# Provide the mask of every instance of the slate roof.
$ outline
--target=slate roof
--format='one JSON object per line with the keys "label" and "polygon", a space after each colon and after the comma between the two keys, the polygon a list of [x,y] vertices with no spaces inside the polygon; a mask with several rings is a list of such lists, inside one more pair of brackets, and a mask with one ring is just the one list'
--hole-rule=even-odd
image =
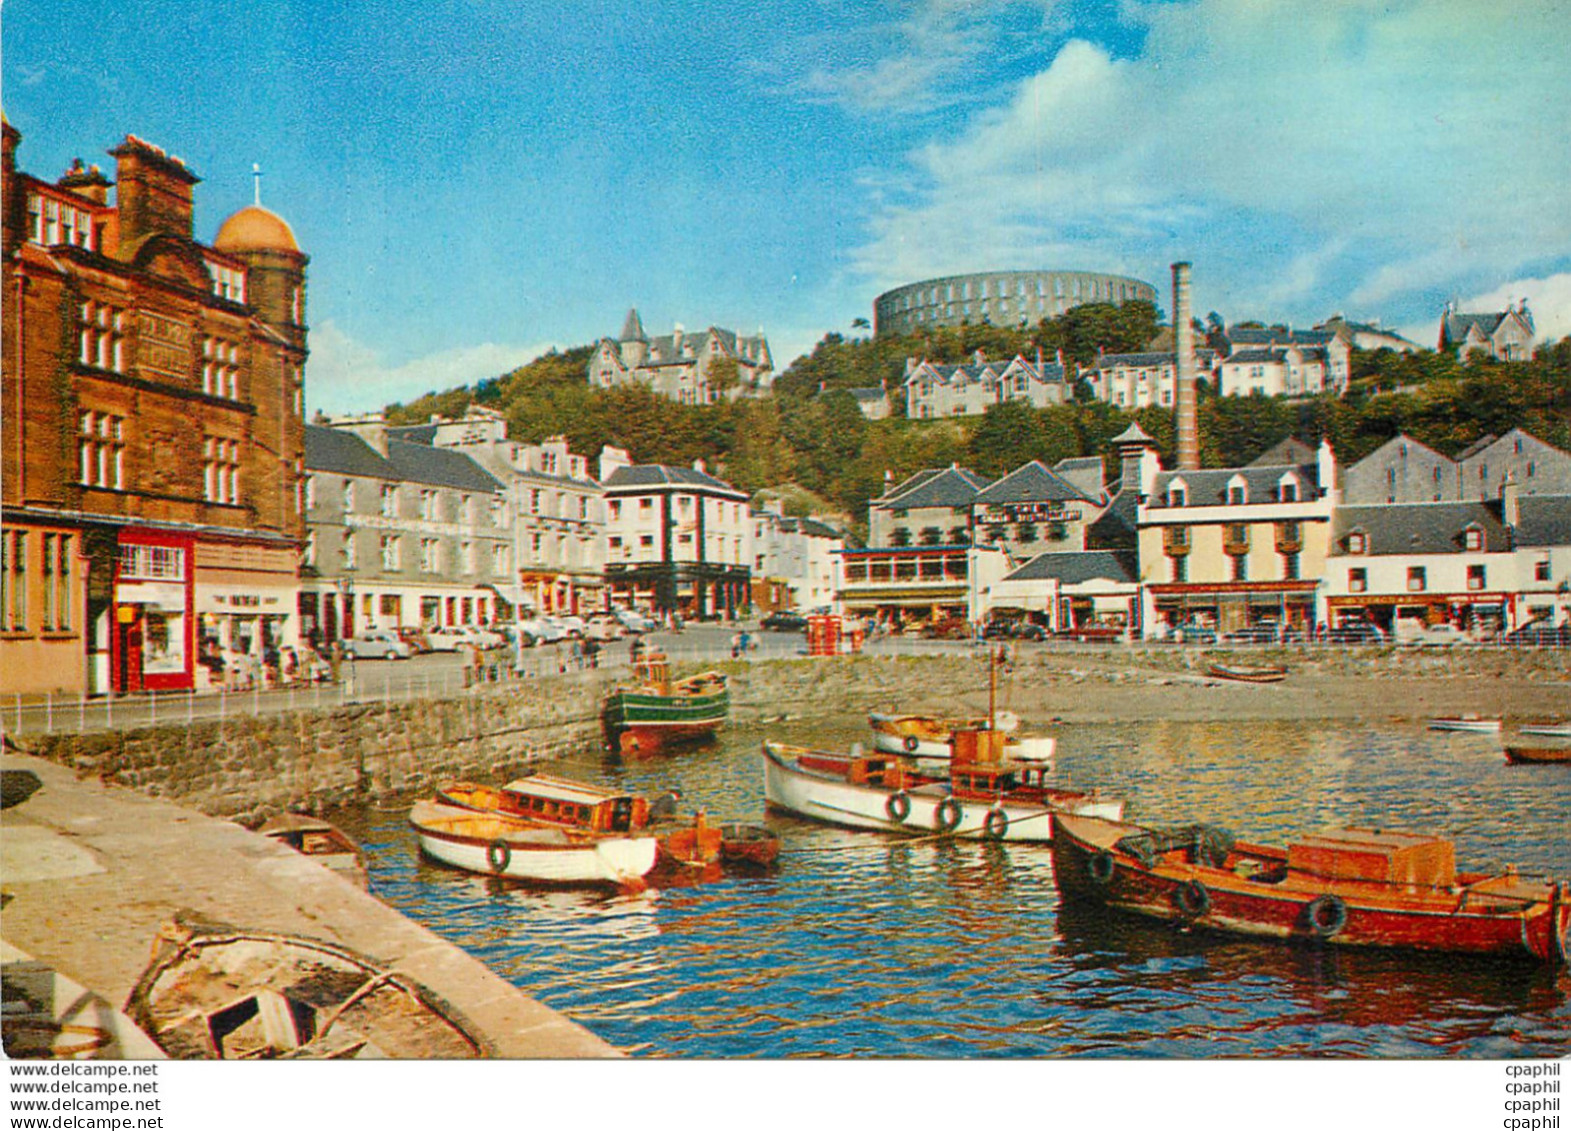
{"label": "slate roof", "polygon": [[[1091,367],[1100,370],[1118,368],[1133,368],[1156,367],[1175,364],[1175,357],[1171,351],[1163,352],[1158,351],[1110,354],[1100,354]],[[1216,357],[1216,351],[1205,348],[1195,350],[1197,361],[1208,368]]]}
{"label": "slate roof", "polygon": [[1251,462],[1249,466],[1276,466],[1308,464],[1315,461],[1317,456],[1316,450],[1309,445],[1295,437],[1289,436],[1267,450]]}
{"label": "slate roof", "polygon": [[1032,460],[977,493],[972,501],[974,505],[998,505],[1014,503],[1078,501],[1096,502],[1076,486],[1052,471],[1039,461]]}
{"label": "slate roof", "polygon": [[899,494],[886,496],[880,504],[892,509],[907,510],[936,507],[969,507],[979,492],[988,486],[989,481],[968,470],[952,467],[940,471],[909,490]]}
{"label": "slate roof", "polygon": [[410,482],[469,491],[496,492],[503,490],[502,483],[467,455],[454,450],[388,439],[388,461],[394,468],[398,478]]}
{"label": "slate roof", "polygon": [[636,308],[630,308],[624,322],[620,337],[620,341],[647,341],[640,317]]}
{"label": "slate roof", "polygon": [[1571,546],[1571,495],[1549,495],[1539,496],[1521,495],[1519,499],[1519,519],[1516,529],[1516,541],[1519,546]]}
{"label": "slate roof", "polygon": [[427,424],[408,426],[394,426],[387,429],[388,436],[405,442],[425,444],[433,444],[437,428],[437,424]]}
{"label": "slate roof", "polygon": [[1085,493],[1088,497],[1098,501],[1106,497],[1104,477],[1104,465],[1101,457],[1073,457],[1060,460],[1053,468],[1054,473],[1073,484]]}
{"label": "slate roof", "polygon": [[1138,491],[1132,487],[1127,490],[1120,489],[1096,520],[1085,529],[1087,545],[1106,548],[1136,548],[1138,541]]}
{"label": "slate roof", "polygon": [[1332,555],[1346,555],[1346,536],[1356,531],[1367,535],[1370,555],[1442,554],[1462,551],[1464,529],[1475,524],[1484,530],[1484,551],[1495,553],[1511,550],[1509,534],[1500,521],[1498,504],[1481,502],[1420,503],[1341,507],[1333,515]]}
{"label": "slate roof", "polygon": [[943,469],[924,469],[913,474],[900,483],[889,489],[880,497],[872,501],[879,503],[893,499],[927,482],[942,473]]}
{"label": "slate roof", "polygon": [[1155,443],[1152,437],[1147,434],[1140,426],[1138,421],[1132,421],[1129,427],[1119,435],[1111,440],[1109,444],[1118,445],[1143,442],[1148,443]]}
{"label": "slate roof", "polygon": [[1153,508],[1167,508],[1168,485],[1175,479],[1182,479],[1187,488],[1185,508],[1224,505],[1227,500],[1227,487],[1235,476],[1243,476],[1246,487],[1246,503],[1253,504],[1275,501],[1280,478],[1288,471],[1294,471],[1305,486],[1298,501],[1310,501],[1314,496],[1311,492],[1319,486],[1317,467],[1311,463],[1298,465],[1252,466],[1241,468],[1160,472],[1156,477],[1150,494],[1149,505]]}
{"label": "slate roof", "polygon": [[1450,312],[1444,315],[1442,326],[1443,342],[1459,343],[1466,339],[1470,329],[1476,327],[1485,338],[1491,337],[1510,311],[1489,313],[1473,313],[1469,314]]}
{"label": "slate roof", "polygon": [[1040,554],[1005,577],[1004,581],[1018,581],[1057,580],[1062,584],[1071,585],[1098,579],[1105,579],[1120,583],[1135,583],[1138,579],[1136,555],[1133,551],[1090,550],[1073,552],[1057,552]]}
{"label": "slate roof", "polygon": [[705,487],[737,494],[744,494],[739,489],[728,483],[697,469],[656,464],[639,464],[619,467],[603,482],[607,489],[670,486]]}
{"label": "slate roof", "polygon": [[985,374],[990,373],[999,379],[1013,367],[1017,371],[1024,370],[1034,379],[1045,383],[1064,382],[1066,375],[1065,367],[1055,363],[1044,363],[1039,366],[1020,357],[1008,361],[991,360],[976,364],[938,364],[926,362],[914,369],[905,379],[904,384],[908,386],[925,379],[936,378],[940,384],[960,384],[983,381]]}
{"label": "slate roof", "polygon": [[[1264,363],[1279,363],[1284,362],[1286,346],[1266,348],[1237,350],[1228,356],[1224,363],[1228,365]],[[1295,345],[1301,357],[1307,360],[1325,361],[1327,356],[1325,348]]]}
{"label": "slate roof", "polygon": [[318,471],[357,476],[393,479],[398,477],[395,468],[373,448],[356,434],[342,429],[307,423],[305,427],[305,466],[308,471]]}
{"label": "slate roof", "polygon": [[1225,330],[1225,337],[1235,349],[1238,345],[1252,346],[1275,345],[1324,346],[1335,338],[1334,332],[1325,330],[1295,330],[1280,328],[1235,327]]}

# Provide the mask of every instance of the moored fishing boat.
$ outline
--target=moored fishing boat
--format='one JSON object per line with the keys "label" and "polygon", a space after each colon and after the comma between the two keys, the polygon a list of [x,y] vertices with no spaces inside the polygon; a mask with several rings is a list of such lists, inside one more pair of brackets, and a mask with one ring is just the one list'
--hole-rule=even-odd
{"label": "moored fishing boat", "polygon": [[1502,720],[1497,717],[1486,717],[1471,713],[1461,715],[1432,717],[1428,721],[1428,728],[1432,730],[1478,733],[1498,733],[1502,727]]}
{"label": "moored fishing boat", "polygon": [[[1044,843],[1051,840],[1055,815],[1067,811],[1089,813],[1117,819],[1123,812],[1123,802],[1052,786],[1044,766],[1001,759],[1002,733],[994,731],[957,731],[954,759],[947,781],[919,773],[905,759],[882,752],[866,753],[855,747],[848,756],[766,741],[763,745],[766,802],[773,807],[812,819],[854,828],[983,839]],[[976,756],[980,746],[987,756]]]}
{"label": "moored fishing boat", "polygon": [[1507,761],[1514,764],[1571,764],[1571,747],[1534,747],[1515,745],[1505,745],[1504,750]]}
{"label": "moored fishing boat", "polygon": [[[986,717],[950,717],[928,714],[890,714],[874,711],[868,714],[875,749],[913,759],[921,769],[944,770],[951,761],[953,736],[956,731],[988,728],[990,724]],[[1056,739],[1051,736],[1018,734],[1018,717],[1008,712],[998,712],[991,725],[1004,733],[1007,755],[1019,761],[1050,763],[1056,750]]]}
{"label": "moored fishing boat", "polygon": [[521,819],[427,800],[416,803],[409,816],[422,852],[433,860],[465,870],[537,883],[638,886],[657,863],[659,848],[654,836],[603,834],[572,826]]}
{"label": "moored fishing boat", "polygon": [[1247,666],[1213,663],[1208,665],[1207,671],[1209,675],[1215,678],[1238,682],[1257,683],[1274,683],[1283,681],[1288,676],[1288,669],[1284,666]]}
{"label": "moored fishing boat", "polygon": [[256,830],[261,834],[296,851],[343,877],[363,890],[368,888],[368,875],[363,855],[358,845],[338,827],[320,819],[286,812],[269,820]]}
{"label": "moored fishing boat", "polygon": [[1519,733],[1523,735],[1571,740],[1571,722],[1551,722],[1549,723],[1524,723],[1517,728]]}
{"label": "moored fishing boat", "polygon": [[[437,789],[437,802],[510,820],[523,825],[538,823],[572,829],[581,833],[596,835],[639,833],[655,837],[656,808],[642,797],[538,772],[499,788],[469,781],[448,782]],[[698,813],[689,824],[664,829],[658,836],[662,858],[672,863],[686,865],[713,863],[720,858],[722,832],[709,824],[703,813]],[[672,793],[665,816],[674,816],[677,793]]]}
{"label": "moored fishing boat", "polygon": [[610,692],[602,711],[603,726],[612,745],[625,757],[652,753],[672,744],[710,737],[724,724],[729,712],[729,693],[724,673],[709,671],[672,681],[667,658],[660,652],[651,652],[634,661],[635,687],[621,687]]}
{"label": "moored fishing boat", "polygon": [[1054,873],[1063,896],[1148,917],[1243,935],[1320,941],[1340,946],[1383,947],[1532,958],[1546,962],[1566,961],[1571,912],[1563,884],[1520,875],[1512,868],[1498,875],[1456,872],[1452,843],[1435,837],[1347,828],[1305,838],[1282,849],[1236,842],[1226,831],[1197,825],[1170,831],[1075,815],[1059,816],[1053,846]]}

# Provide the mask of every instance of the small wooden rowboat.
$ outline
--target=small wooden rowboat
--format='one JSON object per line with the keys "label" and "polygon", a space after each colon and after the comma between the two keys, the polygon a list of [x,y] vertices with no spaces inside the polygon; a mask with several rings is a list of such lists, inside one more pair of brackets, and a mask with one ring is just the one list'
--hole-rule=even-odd
{"label": "small wooden rowboat", "polygon": [[1439,838],[1362,829],[1334,830],[1279,849],[1237,842],[1223,830],[1197,826],[1167,831],[1070,814],[1057,816],[1053,852],[1055,876],[1063,896],[1153,918],[1243,935],[1314,940],[1341,946],[1384,947],[1530,958],[1549,963],[1566,962],[1571,943],[1571,904],[1563,885],[1518,875],[1512,868],[1497,876],[1456,872],[1452,843]]}
{"label": "small wooden rowboat", "polygon": [[1435,717],[1428,720],[1428,728],[1432,730],[1479,733],[1498,733],[1502,727],[1502,720],[1497,717],[1485,717],[1470,713],[1465,715]]}
{"label": "small wooden rowboat", "polygon": [[991,722],[985,717],[964,718],[924,714],[893,715],[875,711],[868,714],[868,721],[873,733],[873,745],[876,750],[913,759],[920,769],[944,771],[950,765],[954,733],[964,730],[995,729],[1004,733],[1006,754],[1015,760],[1051,764],[1057,741],[1053,736],[1018,734],[1019,719],[1010,712],[999,712]]}
{"label": "small wooden rowboat", "polygon": [[672,681],[666,656],[655,651],[633,664],[638,687],[614,689],[607,699],[602,711],[603,728],[616,750],[625,757],[649,754],[679,742],[699,740],[711,736],[724,724],[729,712],[729,693],[725,674],[711,671]]}
{"label": "small wooden rowboat", "polygon": [[653,836],[605,834],[559,824],[530,821],[423,800],[414,806],[408,818],[417,834],[421,851],[435,861],[469,871],[546,884],[638,886],[658,861],[658,842]]}
{"label": "small wooden rowboat", "polygon": [[343,877],[363,890],[368,890],[368,873],[363,855],[358,845],[342,830],[324,820],[286,812],[269,820],[258,829],[259,833],[300,853]]}
{"label": "small wooden rowboat", "polygon": [[475,1058],[490,1055],[490,1046],[461,1016],[415,980],[349,948],[323,940],[208,923],[185,913],[163,927],[151,961],[127,1000],[126,1013],[172,1059],[434,1059]]}
{"label": "small wooden rowboat", "polygon": [[1513,745],[1504,746],[1506,761],[1516,764],[1549,764],[1554,763],[1571,764],[1571,747],[1532,747]]}
{"label": "small wooden rowboat", "polygon": [[721,826],[721,859],[727,864],[767,867],[776,862],[782,846],[779,839],[764,826],[737,823],[729,823]]}
{"label": "small wooden rowboat", "polygon": [[[1123,802],[1050,785],[1047,767],[998,758],[1002,735],[995,731],[958,731],[955,758],[947,782],[916,772],[901,758],[881,752],[867,754],[855,749],[848,755],[806,749],[768,741],[763,744],[766,802],[772,807],[804,817],[853,828],[982,839],[1045,843],[1052,839],[1055,817],[1062,812],[1084,812],[1112,818],[1122,816]],[[977,757],[978,743],[984,747],[989,757]]]}
{"label": "small wooden rowboat", "polygon": [[1519,733],[1523,735],[1571,740],[1571,722],[1556,722],[1554,723],[1524,723],[1517,728]]}
{"label": "small wooden rowboat", "polygon": [[1242,666],[1211,663],[1207,670],[1211,677],[1233,681],[1252,683],[1272,683],[1284,681],[1288,674],[1288,669],[1283,666]]}

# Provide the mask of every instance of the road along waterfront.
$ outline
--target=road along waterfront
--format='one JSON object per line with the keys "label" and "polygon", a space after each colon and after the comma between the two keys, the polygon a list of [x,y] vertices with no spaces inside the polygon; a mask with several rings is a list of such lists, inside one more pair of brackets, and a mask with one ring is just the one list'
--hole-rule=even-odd
{"label": "road along waterfront", "polygon": [[[779,871],[626,895],[534,890],[449,870],[420,859],[398,805],[361,807],[334,815],[363,838],[371,854],[373,892],[475,955],[495,971],[626,1051],[684,1057],[874,1056],[1397,1057],[1518,1057],[1559,1055],[1571,1044],[1571,976],[1563,969],[1384,953],[1355,953],[1210,936],[1060,905],[1046,848],[959,842],[912,843],[775,816],[768,822],[786,841]],[[1412,722],[1254,720],[1066,725],[1058,730],[1060,778],[1128,797],[1135,819],[1157,824],[1214,822],[1247,839],[1282,844],[1299,833],[1347,823],[1432,831],[1455,839],[1459,863],[1491,870],[1512,862],[1526,871],[1571,872],[1565,817],[1571,810],[1571,776],[1506,765],[1497,742],[1481,735],[1437,735]],[[712,814],[762,818],[760,738],[842,745],[866,736],[855,719],[817,717],[732,729],[715,745],[627,765],[588,756],[555,763],[554,770],[654,793],[673,783]]]}

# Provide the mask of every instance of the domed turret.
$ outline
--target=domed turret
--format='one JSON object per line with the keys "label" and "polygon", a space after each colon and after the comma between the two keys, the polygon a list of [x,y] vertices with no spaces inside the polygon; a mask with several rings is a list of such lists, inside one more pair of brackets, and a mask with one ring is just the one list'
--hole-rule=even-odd
{"label": "domed turret", "polygon": [[215,249],[228,253],[252,251],[284,251],[298,253],[300,249],[290,226],[281,217],[259,205],[252,205],[241,209],[226,220],[219,230],[214,242]]}

